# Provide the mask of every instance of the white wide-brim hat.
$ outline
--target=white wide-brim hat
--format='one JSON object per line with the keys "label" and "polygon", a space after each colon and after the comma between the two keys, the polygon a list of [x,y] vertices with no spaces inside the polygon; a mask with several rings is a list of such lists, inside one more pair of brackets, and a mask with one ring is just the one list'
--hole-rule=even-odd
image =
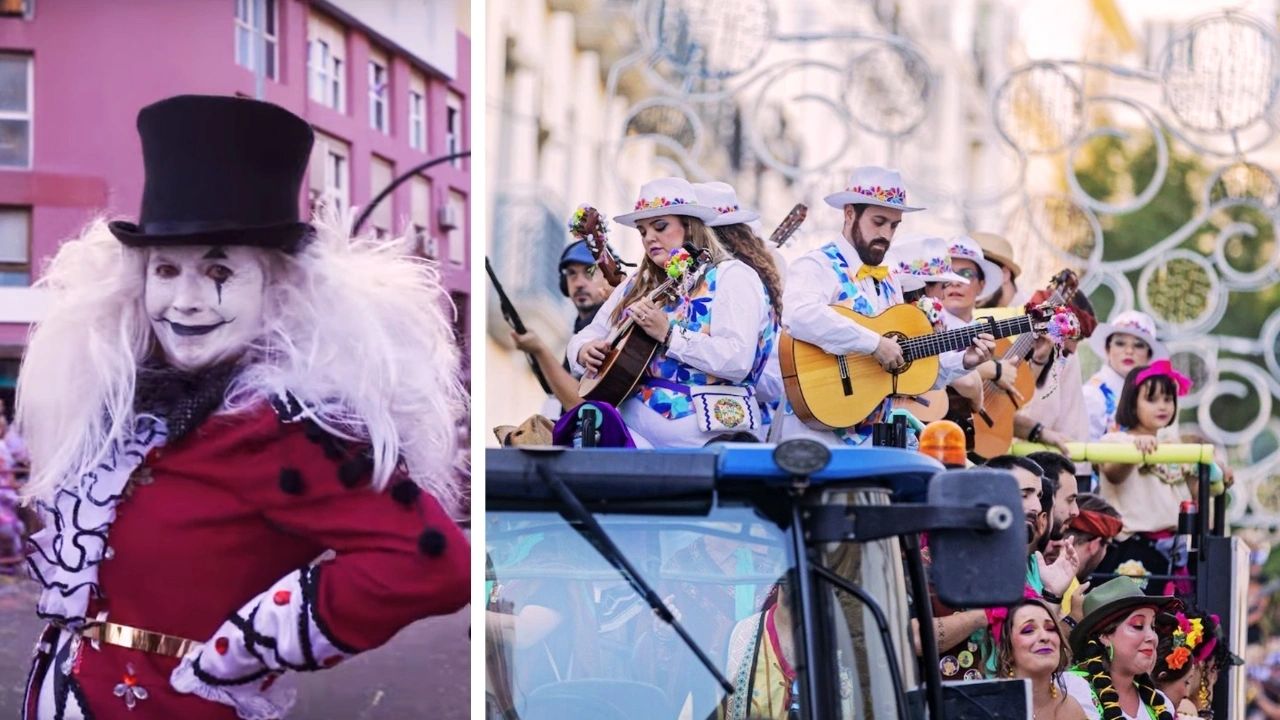
{"label": "white wide-brim hat", "polygon": [[1113,334],[1120,333],[1132,335],[1146,342],[1151,349],[1151,360],[1169,356],[1166,346],[1156,338],[1156,329],[1154,320],[1148,314],[1135,310],[1126,310],[1115,316],[1111,321],[1099,324],[1088,339],[1090,346],[1098,357],[1105,363],[1107,352],[1106,348],[1107,340]]}
{"label": "white wide-brim hat", "polygon": [[[912,237],[902,240],[895,240],[886,257],[886,263],[893,273],[904,280],[908,278],[918,279],[921,287],[928,282],[955,282],[968,284],[969,280],[955,273],[951,265],[947,241],[940,237]],[[904,283],[904,290],[910,288]]]}
{"label": "white wide-brim hat", "polygon": [[637,201],[632,212],[614,217],[614,221],[629,227],[635,227],[637,221],[665,215],[676,215],[694,217],[707,223],[719,215],[717,209],[699,203],[694,186],[683,178],[668,177],[653,180],[642,185]]}
{"label": "white wide-brim hat", "polygon": [[977,297],[979,301],[986,300],[997,292],[1003,284],[1003,271],[1000,266],[984,257],[982,250],[976,241],[966,235],[958,235],[948,241],[948,254],[952,260],[959,259],[968,260],[975,263],[981,270],[983,274],[983,285]]}
{"label": "white wide-brim hat", "polygon": [[843,209],[846,204],[866,204],[895,209],[905,212],[916,212],[925,208],[907,206],[905,188],[899,171],[873,166],[864,166],[855,169],[852,173],[848,184],[844,190],[828,195],[824,198],[829,205],[837,209]]}
{"label": "white wide-brim hat", "polygon": [[718,216],[706,223],[710,227],[722,227],[738,224],[748,223],[759,220],[759,213],[748,209],[741,208],[734,188],[728,184],[723,182],[714,181],[705,183],[694,183],[693,185],[698,203],[716,209]]}

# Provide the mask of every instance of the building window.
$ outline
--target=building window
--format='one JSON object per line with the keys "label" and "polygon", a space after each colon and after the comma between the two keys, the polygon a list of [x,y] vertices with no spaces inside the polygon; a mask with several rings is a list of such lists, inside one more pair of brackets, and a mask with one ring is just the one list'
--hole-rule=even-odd
{"label": "building window", "polygon": [[315,101],[341,112],[345,110],[345,88],[342,59],[336,56],[327,40],[312,40],[309,53],[310,81],[310,97]]}
{"label": "building window", "polygon": [[309,188],[314,212],[319,204],[327,205],[339,211],[345,210],[350,205],[350,147],[346,142],[317,131],[309,168]]}
{"label": "building window", "polygon": [[409,143],[412,148],[422,151],[426,151],[426,121],[425,98],[422,93],[413,90],[409,91]]}
{"label": "building window", "polygon": [[386,65],[374,60],[369,60],[369,110],[371,127],[385,134],[389,134],[389,115],[387,106],[388,84],[388,74]]}
{"label": "building window", "polygon": [[467,254],[466,239],[466,223],[467,219],[466,204],[466,196],[452,189],[449,193],[448,203],[442,210],[442,216],[441,229],[447,232],[448,250],[448,258],[451,263],[464,266]]}
{"label": "building window", "polygon": [[[258,32],[260,28],[266,45],[264,57],[265,62],[264,75],[273,80],[277,79],[278,37],[275,0],[236,0],[235,37],[236,64],[255,72],[258,68],[256,60],[260,48]],[[259,12],[263,14],[262,28],[257,27]]]}
{"label": "building window", "polygon": [[411,231],[414,241],[416,250],[426,257],[435,258],[439,255],[435,237],[431,233],[431,190],[429,182],[423,177],[419,175],[410,179],[410,215]]}
{"label": "building window", "polygon": [[[389,187],[394,180],[394,171],[392,163],[386,159],[375,155],[371,157],[370,172],[369,204],[373,202],[380,194]],[[372,224],[379,239],[384,239],[391,236],[394,216],[393,205],[395,198],[393,193],[374,206],[370,212],[369,220]]]}
{"label": "building window", "polygon": [[[458,153],[462,150],[462,141],[463,118],[462,97],[451,91],[448,96],[446,115],[446,155]],[[450,162],[455,167],[462,168],[462,160],[458,158]]]}
{"label": "building window", "polygon": [[32,62],[30,56],[0,54],[0,167],[15,168],[30,168],[31,162],[32,130],[33,126],[31,90],[32,86]]}
{"label": "building window", "polygon": [[30,208],[0,208],[0,286],[27,286],[31,283],[30,242]]}

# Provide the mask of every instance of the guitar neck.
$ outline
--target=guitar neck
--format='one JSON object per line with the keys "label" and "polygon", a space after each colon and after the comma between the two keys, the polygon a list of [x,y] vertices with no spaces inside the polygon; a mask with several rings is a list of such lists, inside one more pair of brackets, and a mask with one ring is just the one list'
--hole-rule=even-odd
{"label": "guitar neck", "polygon": [[[1013,342],[1009,350],[1004,356],[1004,360],[1020,360],[1026,357],[1035,341],[1033,335],[1022,335]],[[1054,288],[1052,294],[1046,301],[1047,304],[1054,306],[1065,304],[1068,298],[1064,298],[1061,288]]]}
{"label": "guitar neck", "polygon": [[900,342],[904,357],[908,361],[934,356],[942,353],[961,350],[969,346],[974,338],[980,333],[990,333],[997,339],[1031,332],[1033,328],[1031,316],[1023,315],[1018,317],[987,323],[977,323],[960,328],[904,340]]}

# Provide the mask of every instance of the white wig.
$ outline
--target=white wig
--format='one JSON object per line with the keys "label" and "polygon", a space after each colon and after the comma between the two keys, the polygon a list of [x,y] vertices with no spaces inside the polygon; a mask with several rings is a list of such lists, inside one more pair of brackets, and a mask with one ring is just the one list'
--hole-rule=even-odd
{"label": "white wig", "polygon": [[[315,218],[316,239],[297,255],[269,252],[262,336],[246,354],[242,370],[228,387],[222,412],[242,412],[287,391],[307,408],[307,415],[332,434],[371,445],[374,487],[382,490],[402,458],[413,481],[453,510],[461,495],[458,480],[463,470],[457,445],[457,425],[466,419],[470,403],[458,377],[459,355],[446,310],[451,307],[433,262],[405,255],[403,239],[380,241],[368,236],[353,238],[341,228],[350,227],[350,215]],[[48,315],[32,332],[18,381],[17,424],[28,443],[33,473],[24,495],[48,500],[62,483],[77,479],[100,462],[112,438],[132,426],[136,371],[156,343],[143,303],[147,250],[123,247],[100,218],[60,248],[39,284],[54,295]]]}

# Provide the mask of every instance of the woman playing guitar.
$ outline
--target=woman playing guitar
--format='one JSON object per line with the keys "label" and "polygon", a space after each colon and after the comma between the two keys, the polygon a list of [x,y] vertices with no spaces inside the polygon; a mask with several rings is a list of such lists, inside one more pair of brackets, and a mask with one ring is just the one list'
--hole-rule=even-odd
{"label": "woman playing guitar", "polygon": [[[662,343],[634,390],[618,406],[638,445],[661,447],[697,447],[722,434],[744,431],[760,434],[761,424],[753,390],[771,351],[773,320],[763,284],[754,269],[731,256],[705,223],[720,214],[714,208],[697,203],[694,187],[682,178],[664,178],[643,185],[633,213],[615,217],[615,222],[639,229],[646,254],[640,269],[614,291],[591,324],[572,338],[567,352],[575,373],[592,373],[600,369],[612,351],[611,331],[632,317],[635,329]],[[648,299],[649,293],[667,279],[667,265],[673,253],[688,243],[709,258],[690,290],[664,306]]]}

